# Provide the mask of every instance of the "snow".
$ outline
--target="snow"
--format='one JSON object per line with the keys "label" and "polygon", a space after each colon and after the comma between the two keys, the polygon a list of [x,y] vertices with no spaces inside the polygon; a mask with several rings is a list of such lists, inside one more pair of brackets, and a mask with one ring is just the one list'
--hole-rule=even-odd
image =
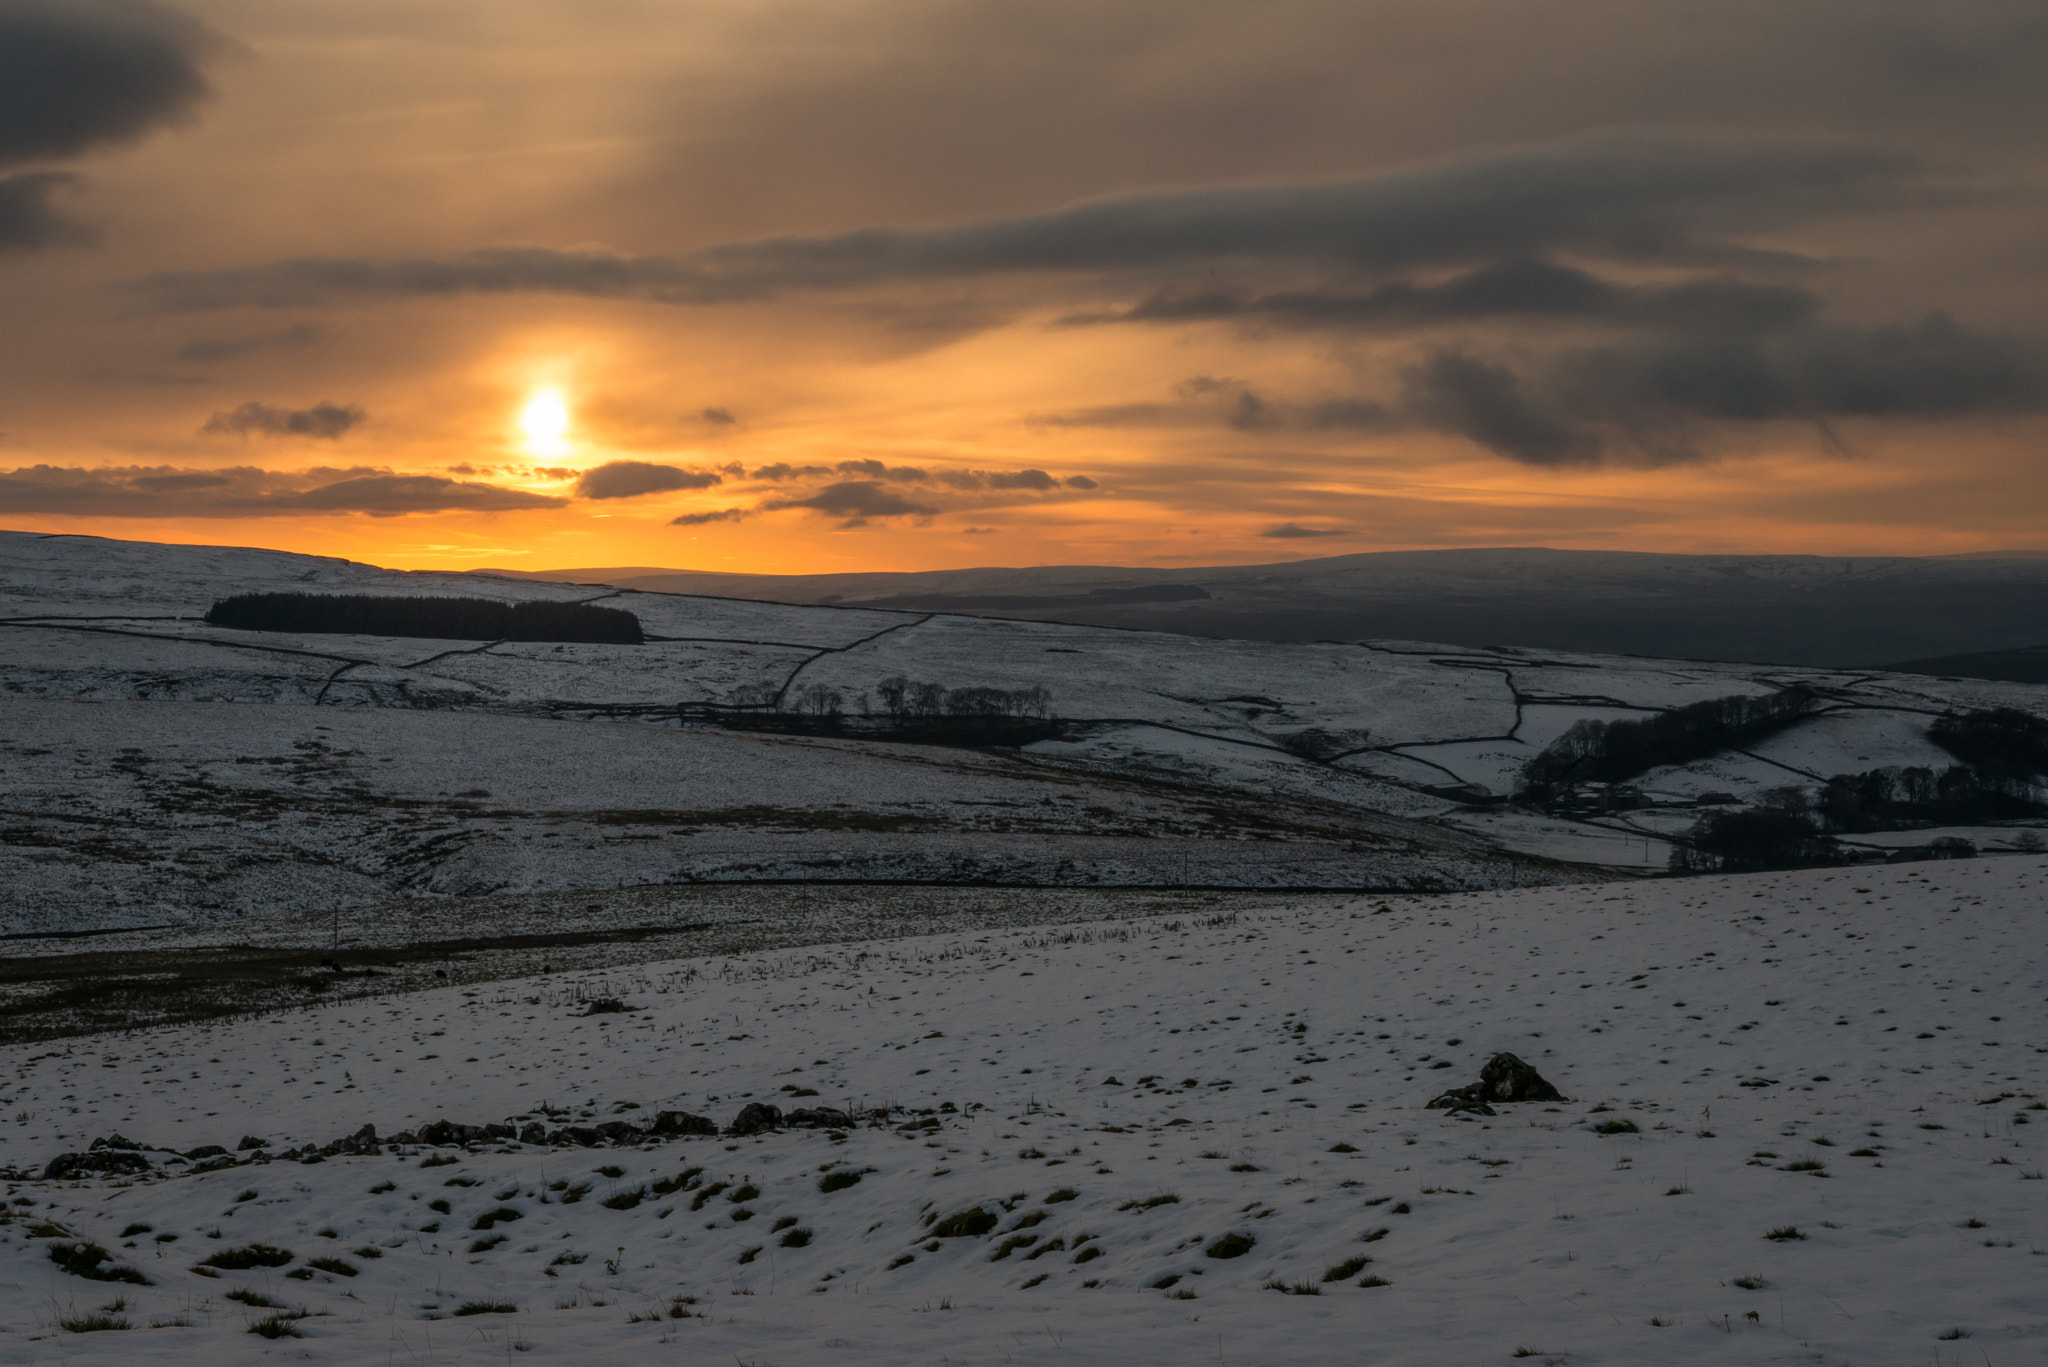
{"label": "snow", "polygon": [[[1173,916],[836,944],[413,992],[295,1012],[0,1050],[0,1163],[32,1168],[115,1129],[145,1144],[323,1143],[371,1122],[385,1135],[439,1117],[475,1124],[555,1110],[597,1121],[681,1107],[727,1121],[747,1099],[893,1109],[893,1127],[686,1140],[612,1151],[491,1144],[423,1169],[424,1153],[248,1163],[202,1175],[5,1184],[13,1220],[0,1228],[0,1362],[408,1362],[718,1360],[863,1364],[950,1362],[1468,1363],[1531,1355],[1570,1363],[1918,1362],[1961,1343],[1999,1363],[2048,1348],[2039,1258],[2048,1244],[2044,1013],[2043,859],[2016,856],[1966,862],[1436,895],[1310,896]],[[1572,1100],[1505,1106],[1491,1119],[1423,1109],[1499,1049],[1528,1058]],[[151,1285],[86,1282],[51,1263],[43,1220],[104,1246]],[[225,1298],[239,1287],[308,1311],[298,1339],[263,1340],[247,1331],[265,1312]],[[259,1241],[293,1254],[286,1267],[197,1276],[202,1257]],[[55,1322],[120,1294],[133,1330],[80,1335]],[[924,1222],[980,1208],[1000,1217],[994,1233],[933,1239]],[[619,1210],[603,1200],[696,1167],[696,1186]],[[315,1257],[341,1258],[359,1274],[288,1278]],[[712,1180],[758,1188],[746,1202],[693,1197]],[[1204,1255],[1230,1232],[1256,1239],[1243,1258]],[[581,1002],[608,994],[638,1010],[584,1017]],[[503,1205],[521,1217],[480,1234],[476,1216]],[[452,1317],[474,1300],[505,1300],[518,1310]],[[861,1181],[826,1194],[820,1175],[843,1168]],[[811,1238],[785,1247],[781,1220]]]}

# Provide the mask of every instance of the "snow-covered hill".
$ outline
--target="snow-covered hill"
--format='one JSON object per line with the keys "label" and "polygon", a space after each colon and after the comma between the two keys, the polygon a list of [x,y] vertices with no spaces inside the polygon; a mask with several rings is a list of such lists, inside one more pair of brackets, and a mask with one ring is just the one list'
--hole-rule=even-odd
{"label": "snow-covered hill", "polygon": [[[0,1164],[18,1168],[0,1224],[0,1362],[600,1362],[1460,1364],[1524,1357],[1561,1364],[2025,1361],[2048,1348],[2040,1291],[2048,1230],[2048,1046],[2041,859],[2012,859],[1424,896],[1303,896],[1281,907],[773,952],[436,990],[235,1021],[5,1050]],[[628,1123],[618,1148],[499,1141],[316,1153],[367,1124],[386,1137],[443,1120],[559,1129]],[[1570,1100],[1499,1105],[1494,1116],[1424,1109],[1500,1050],[1533,1062]],[[731,1121],[750,1102],[860,1111],[859,1124],[677,1139],[639,1136],[666,1109]],[[115,1132],[145,1146],[149,1175],[42,1181],[49,1160]],[[584,1014],[606,995],[634,1010]]]}
{"label": "snow-covered hill", "polygon": [[[1704,810],[1847,771],[1945,761],[1925,736],[1930,719],[1952,709],[2012,707],[2048,716],[2048,690],[2033,685],[1376,641],[1275,644],[922,612],[789,605],[461,575],[405,573],[287,553],[0,533],[0,933],[120,925],[441,894],[768,878],[1285,887],[1482,888],[1663,868],[1670,845]],[[1708,699],[1769,696],[1797,686],[1820,698],[1811,715],[1756,746],[1642,776],[1634,810],[1537,813],[1501,806],[1533,756],[1580,721],[1642,717]],[[495,643],[233,631],[198,620],[219,597],[282,590],[595,601],[634,612],[650,636],[645,645]],[[1046,689],[1061,734],[1016,749],[981,752],[879,739],[718,730],[706,718],[834,694],[858,714],[892,676],[957,688]],[[1986,849],[2024,843],[2014,827],[1966,832]]]}

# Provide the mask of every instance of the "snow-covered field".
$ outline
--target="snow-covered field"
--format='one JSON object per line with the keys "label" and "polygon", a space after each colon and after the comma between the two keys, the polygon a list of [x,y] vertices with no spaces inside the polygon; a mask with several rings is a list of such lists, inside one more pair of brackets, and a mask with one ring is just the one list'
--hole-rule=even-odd
{"label": "snow-covered field", "polygon": [[[1309,896],[1234,912],[828,946],[434,990],[276,1015],[6,1050],[0,1163],[31,1170],[110,1132],[183,1150],[262,1137],[274,1154],[376,1127],[385,1136],[436,1121],[589,1124],[684,1109],[727,1123],[749,1101],[887,1111],[887,1123],[599,1149],[492,1143],[125,1179],[9,1181],[0,1244],[0,1362],[508,1362],[1474,1364],[1522,1355],[1558,1363],[2016,1363],[2048,1351],[2048,1122],[2044,861],[2010,859],[1422,896]],[[1422,1107],[1502,1049],[1531,1061],[1571,1099],[1469,1117]],[[50,1256],[96,1243],[145,1284],[71,1276]],[[194,1268],[259,1244],[283,1261],[204,1276]],[[633,1012],[580,1015],[599,996],[621,996]],[[67,1329],[111,1305],[105,1331]]]}
{"label": "snow-covered field", "polygon": [[[1980,681],[1378,641],[1275,644],[933,613],[750,602],[485,576],[409,572],[277,552],[0,533],[0,934],[210,919],[421,897],[711,880],[824,879],[1150,886],[1488,888],[1659,869],[1705,799],[1741,803],[1851,769],[1947,763],[1926,729],[1945,710],[2010,706],[2048,717],[2048,688]],[[1578,721],[1641,717],[1708,699],[1763,696],[1796,685],[1821,695],[1821,710],[1757,747],[1643,775],[1644,808],[1599,814],[1502,808],[1529,761]],[[221,596],[279,590],[599,601],[635,612],[651,637],[641,646],[490,643],[227,631],[197,620]],[[868,740],[716,730],[703,710],[835,690],[854,714],[897,676],[947,687],[1046,688],[1062,734],[998,754]],[[2032,844],[2010,827],[1960,832],[1991,850]]]}

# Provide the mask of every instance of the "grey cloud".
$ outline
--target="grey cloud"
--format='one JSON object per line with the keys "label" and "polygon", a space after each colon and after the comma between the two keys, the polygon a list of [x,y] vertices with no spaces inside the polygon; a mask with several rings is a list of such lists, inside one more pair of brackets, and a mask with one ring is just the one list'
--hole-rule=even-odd
{"label": "grey cloud", "polygon": [[866,476],[873,479],[902,483],[927,483],[932,477],[929,472],[917,467],[890,467],[877,459],[840,461],[835,468],[836,473]]}
{"label": "grey cloud", "polygon": [[1741,245],[1744,234],[1900,201],[1917,192],[1917,168],[1898,155],[1867,147],[1777,139],[1720,139],[1620,128],[1499,152],[1458,156],[1339,181],[1166,190],[1099,199],[1044,213],[930,229],[867,228],[830,237],[784,237],[717,245],[680,258],[518,248],[482,249],[443,259],[298,259],[227,270],[156,273],[128,284],[146,307],[168,310],[317,304],[346,296],[543,292],[696,304],[771,297],[781,292],[1018,273],[1182,270],[1238,262],[1386,273],[1569,251],[1645,262],[1772,257]]}
{"label": "grey cloud", "polygon": [[1912,326],[1819,330],[1779,339],[1711,338],[1571,350],[1535,364],[1526,376],[1459,351],[1441,351],[1406,373],[1406,412],[1422,425],[1464,436],[1508,458],[1538,466],[1590,464],[1612,457],[1659,464],[1695,458],[1712,450],[1715,428],[1736,423],[1803,421],[1817,424],[1834,445],[1833,421],[1852,418],[1951,419],[1976,415],[2048,411],[2048,352],[2035,342],[1968,331],[1941,314]]}
{"label": "grey cloud", "polygon": [[260,351],[306,347],[325,339],[321,328],[308,324],[299,324],[271,332],[230,338],[194,338],[181,345],[176,354],[179,359],[192,362],[210,362],[230,359]]}
{"label": "grey cloud", "polygon": [[794,479],[828,476],[834,472],[831,467],[815,465],[793,466],[785,462],[778,462],[757,468],[747,477],[758,481],[779,482]]}
{"label": "grey cloud", "polygon": [[1306,426],[1318,429],[1347,429],[1380,432],[1392,431],[1406,425],[1405,417],[1392,407],[1379,401],[1353,398],[1343,398],[1322,401],[1309,406],[1306,416]]}
{"label": "grey cloud", "polygon": [[1095,489],[1101,487],[1097,481],[1085,475],[1072,475],[1061,481],[1066,487],[1081,490]]}
{"label": "grey cloud", "polygon": [[0,472],[0,504],[18,512],[115,517],[202,517],[231,518],[310,513],[365,513],[375,516],[454,510],[491,512],[560,507],[566,500],[434,476],[402,475],[366,468],[273,472],[249,466],[197,471],[168,467],[57,467],[41,465]]}
{"label": "grey cloud", "polygon": [[672,519],[670,525],[681,526],[696,526],[722,522],[742,520],[751,514],[751,510],[736,507],[715,511],[680,515]]}
{"label": "grey cloud", "polygon": [[730,411],[722,407],[705,407],[698,416],[700,421],[713,426],[727,426],[736,425],[737,419]]}
{"label": "grey cloud", "polygon": [[364,411],[356,404],[338,405],[324,401],[305,409],[294,410],[250,400],[231,410],[214,413],[200,430],[206,433],[236,433],[244,435],[301,436],[317,439],[336,440],[366,419]]}
{"label": "grey cloud", "polygon": [[1195,292],[1160,291],[1124,311],[1072,316],[1068,324],[1229,321],[1307,329],[1398,330],[1495,319],[1555,319],[1674,331],[1747,332],[1777,330],[1806,320],[1819,310],[1821,300],[1807,290],[1722,277],[1697,278],[1667,285],[1618,285],[1581,269],[1530,258],[1497,262],[1433,285],[1399,281],[1364,291],[1337,288],[1282,291],[1253,296],[1213,288]]}
{"label": "grey cloud", "polygon": [[807,509],[843,519],[841,527],[863,526],[869,519],[903,516],[928,517],[936,515],[940,510],[930,506],[914,503],[872,481],[849,481],[829,485],[809,497],[774,501],[760,505],[764,510]]}
{"label": "grey cloud", "polygon": [[65,217],[53,204],[58,195],[76,185],[78,178],[63,172],[30,172],[0,178],[0,251],[38,249],[67,245],[83,245],[96,240],[96,232]]}
{"label": "grey cloud", "polygon": [[724,482],[718,474],[649,462],[622,460],[603,463],[584,472],[574,488],[579,497],[596,500],[635,497],[652,493],[713,487]]}
{"label": "grey cloud", "polygon": [[178,11],[149,0],[0,0],[0,164],[76,157],[101,146],[126,142],[185,116],[209,92],[200,64],[221,43],[204,26]]}
{"label": "grey cloud", "polygon": [[1266,529],[1257,534],[1264,538],[1279,539],[1304,539],[1352,535],[1356,534],[1346,529],[1320,529],[1305,527],[1293,522],[1286,522]]}

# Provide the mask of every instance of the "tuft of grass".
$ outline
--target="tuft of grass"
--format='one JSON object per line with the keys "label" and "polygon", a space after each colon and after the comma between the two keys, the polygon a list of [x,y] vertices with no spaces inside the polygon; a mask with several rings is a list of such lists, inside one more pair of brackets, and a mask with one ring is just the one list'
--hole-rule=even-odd
{"label": "tuft of grass", "polygon": [[1258,1165],[1247,1162],[1242,1162],[1230,1165],[1229,1171],[1241,1173],[1257,1172],[1262,1170]]}
{"label": "tuft of grass", "polygon": [[742,1250],[737,1259],[737,1263],[741,1265],[751,1264],[764,1249],[764,1246],[752,1246]]}
{"label": "tuft of grass", "polygon": [[727,1194],[727,1199],[730,1203],[741,1204],[755,1200],[761,1195],[760,1189],[751,1183],[744,1183]]}
{"label": "tuft of grass", "polygon": [[573,1204],[578,1203],[585,1198],[592,1189],[591,1184],[584,1183],[571,1186],[561,1192],[559,1199],[561,1204]]}
{"label": "tuft of grass", "polygon": [[1321,1287],[1318,1283],[1302,1279],[1290,1284],[1278,1278],[1272,1278],[1265,1282],[1262,1289],[1273,1290],[1292,1295],[1321,1295]]}
{"label": "tuft of grass", "polygon": [[1368,1274],[1356,1283],[1359,1287],[1368,1288],[1381,1287],[1391,1285],[1390,1281],[1376,1275]]}
{"label": "tuft of grass", "polygon": [[1360,1255],[1345,1260],[1328,1268],[1322,1276],[1324,1282],[1346,1280],[1362,1270],[1373,1261],[1369,1256]]}
{"label": "tuft of grass", "polygon": [[149,1280],[140,1272],[132,1268],[104,1265],[111,1256],[104,1247],[89,1241],[73,1242],[53,1242],[48,1247],[48,1259],[70,1275],[93,1281],[149,1285]]}
{"label": "tuft of grass", "polygon": [[605,1208],[616,1210],[627,1210],[637,1207],[647,1197],[646,1189],[642,1187],[620,1192],[606,1198],[599,1203]]}
{"label": "tuft of grass", "polygon": [[1359,1151],[1356,1146],[1341,1141],[1330,1147],[1327,1151],[1333,1153],[1345,1154],[1354,1153]]}
{"label": "tuft of grass", "polygon": [[[887,1265],[887,1270],[894,1270],[906,1265],[915,1261],[915,1254],[906,1253],[899,1256]],[[1025,1285],[1035,1285],[1035,1281]],[[1041,1281],[1045,1279],[1041,1277],[1036,1281]]]}
{"label": "tuft of grass", "polygon": [[1049,1275],[1045,1272],[1029,1279],[1020,1285],[1020,1289],[1030,1289],[1046,1281]]}
{"label": "tuft of grass", "polygon": [[1142,1199],[1129,1200],[1117,1206],[1119,1211],[1147,1211],[1162,1205],[1179,1203],[1180,1199],[1176,1193],[1166,1192]]}
{"label": "tuft of grass", "polygon": [[224,1293],[224,1298],[257,1308],[284,1309],[284,1303],[273,1299],[253,1288],[235,1287]]}
{"label": "tuft of grass", "polygon": [[[58,1325],[67,1332],[78,1333],[123,1330],[130,1330],[133,1326],[127,1318],[111,1309],[104,1308],[97,1311],[60,1313],[57,1318]],[[126,1302],[118,1302],[124,1310]]]}
{"label": "tuft of grass", "polygon": [[469,1247],[468,1252],[472,1254],[481,1254],[492,1250],[498,1246],[509,1241],[509,1235],[501,1234],[492,1234],[473,1241]]}
{"label": "tuft of grass", "polygon": [[308,1260],[306,1266],[338,1276],[353,1277],[359,1275],[359,1269],[345,1260],[337,1257],[323,1257]]}
{"label": "tuft of grass", "polygon": [[1973,1331],[1958,1327],[1954,1327],[1937,1335],[1938,1339],[1944,1341],[1955,1341],[1973,1336]]}
{"label": "tuft of grass", "polygon": [[1385,1238],[1390,1232],[1389,1227],[1377,1227],[1361,1236],[1361,1242],[1368,1243],[1376,1242]]}
{"label": "tuft of grass", "polygon": [[615,1164],[607,1164],[594,1169],[597,1173],[609,1179],[617,1179],[625,1176],[625,1169]]}
{"label": "tuft of grass", "polygon": [[687,1189],[703,1172],[703,1168],[693,1166],[670,1178],[656,1180],[651,1187],[651,1193],[656,1196],[663,1196]]}
{"label": "tuft of grass", "polygon": [[234,1203],[239,1204],[257,1199],[259,1194],[257,1190],[253,1189],[246,1189],[234,1198]]}
{"label": "tuft of grass", "polygon": [[478,1215],[472,1225],[472,1230],[477,1231],[490,1230],[495,1224],[512,1222],[523,1218],[523,1212],[508,1206],[502,1206]]}
{"label": "tuft of grass", "polygon": [[967,1211],[959,1212],[935,1223],[929,1230],[931,1236],[937,1238],[978,1237],[996,1229],[1000,1216],[977,1205]]}
{"label": "tuft of grass", "polygon": [[1030,1234],[1018,1234],[1005,1239],[997,1248],[989,1261],[998,1261],[1006,1259],[1016,1249],[1030,1246],[1037,1241],[1038,1236]]}
{"label": "tuft of grass", "polygon": [[1605,1136],[1639,1133],[1638,1126],[1632,1121],[1625,1119],[1616,1119],[1603,1122],[1593,1127],[1593,1133]]}
{"label": "tuft of grass", "polygon": [[1045,1204],[1053,1204],[1071,1201],[1077,1199],[1079,1194],[1076,1190],[1069,1188],[1061,1188],[1047,1195],[1044,1199]]}
{"label": "tuft of grass", "polygon": [[799,1248],[807,1246],[811,1241],[813,1236],[810,1230],[799,1227],[790,1229],[784,1233],[780,1241],[781,1246],[788,1248]]}
{"label": "tuft of grass", "polygon": [[1687,1194],[1691,1194],[1692,1190],[1689,1185],[1684,1184],[1680,1184],[1669,1187],[1665,1193],[1668,1196],[1678,1196]]}
{"label": "tuft of grass", "polygon": [[828,1194],[849,1188],[862,1181],[863,1171],[854,1169],[838,1169],[821,1176],[818,1185],[820,1192]]}
{"label": "tuft of grass", "polygon": [[425,1158],[420,1162],[419,1167],[424,1169],[457,1164],[460,1160],[456,1155],[448,1155],[434,1154]]}
{"label": "tuft of grass", "polygon": [[281,1267],[292,1261],[295,1255],[287,1250],[261,1243],[255,1243],[245,1246],[223,1249],[203,1260],[201,1265],[223,1270],[243,1271],[258,1267]]}
{"label": "tuft of grass", "polygon": [[444,1198],[436,1198],[428,1203],[429,1209],[441,1214],[448,1214],[452,1212],[452,1205]]}
{"label": "tuft of grass", "polygon": [[1535,1357],[1543,1354],[1543,1349],[1527,1346],[1517,1346],[1510,1356],[1517,1358]]}
{"label": "tuft of grass", "polygon": [[1732,1285],[1747,1290],[1761,1290],[1768,1286],[1767,1280],[1759,1274],[1750,1274],[1733,1279]]}
{"label": "tuft of grass", "polygon": [[1213,1259],[1234,1259],[1248,1253],[1257,1244],[1254,1236],[1231,1233],[1220,1237],[1207,1246],[1204,1254]]}
{"label": "tuft of grass", "polygon": [[352,1250],[354,1256],[366,1259],[377,1259],[383,1257],[383,1249],[372,1245],[366,1245]]}
{"label": "tuft of grass", "polygon": [[390,1192],[396,1189],[396,1183],[388,1179],[369,1189],[369,1194],[382,1194]]}
{"label": "tuft of grass", "polygon": [[1805,1240],[1808,1236],[1798,1229],[1796,1225],[1789,1224],[1772,1228],[1763,1236],[1768,1240],[1780,1242]]}
{"label": "tuft of grass", "polygon": [[304,1337],[295,1322],[306,1315],[305,1311],[280,1311],[249,1324],[248,1332],[270,1339],[299,1338]]}
{"label": "tuft of grass", "polygon": [[154,1228],[150,1224],[137,1222],[129,1224],[123,1228],[119,1237],[125,1239],[142,1234],[154,1232]]}
{"label": "tuft of grass", "polygon": [[497,1299],[464,1301],[451,1313],[457,1317],[461,1317],[491,1314],[504,1314],[517,1313],[519,1306],[514,1302]]}

